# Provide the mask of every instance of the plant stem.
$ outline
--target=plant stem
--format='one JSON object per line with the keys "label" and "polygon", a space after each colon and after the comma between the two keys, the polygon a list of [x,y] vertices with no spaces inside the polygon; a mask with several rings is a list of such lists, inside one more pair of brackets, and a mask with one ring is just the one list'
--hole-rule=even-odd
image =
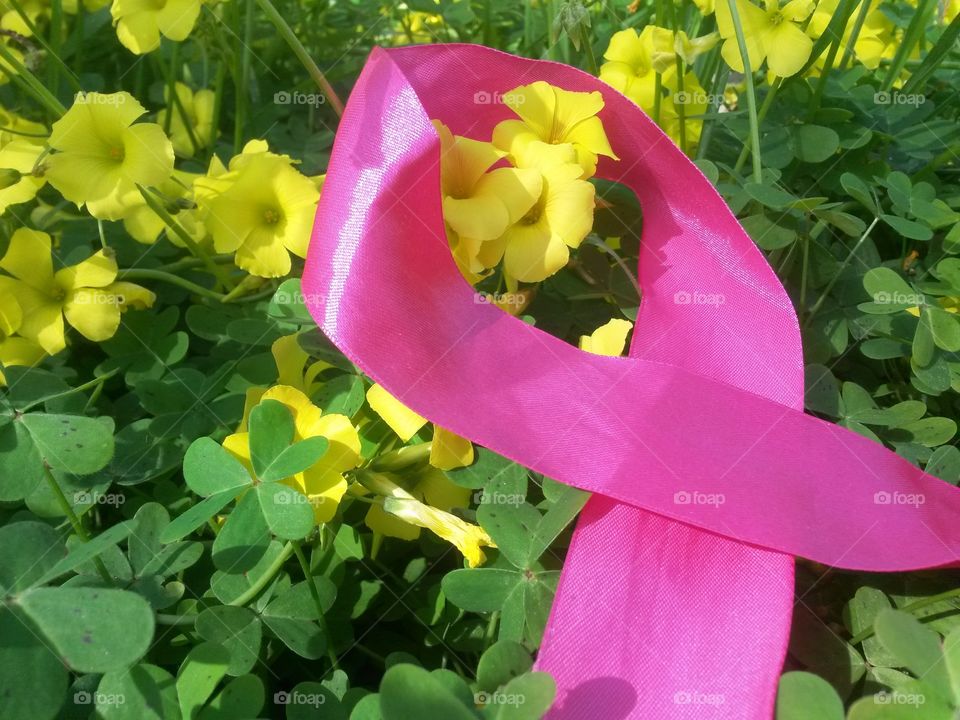
{"label": "plant stem", "polygon": [[293,548],[305,577],[317,611],[317,621],[327,642],[327,655],[334,670],[339,667],[336,654],[330,642],[330,636],[329,629],[327,625],[321,600],[314,576],[306,557],[299,542],[293,542]]}
{"label": "plant stem", "polygon": [[[960,588],[955,588],[938,594],[917,600],[902,607],[897,609],[901,612],[909,613],[940,602],[960,597]],[[863,630],[848,641],[852,645],[857,645],[868,639],[874,635],[874,629],[872,625]]]}
{"label": "plant stem", "polygon": [[759,122],[756,103],[754,80],[747,49],[746,40],[735,0],[727,0],[735,30],[736,37],[744,68],[744,76],[747,87],[747,98],[750,123],[750,137],[752,149],[753,171],[753,181],[759,184],[762,180],[762,170],[759,133]]}
{"label": "plant stem", "polygon": [[804,328],[807,328],[812,323],[813,319],[825,301],[830,292],[838,280],[842,272],[851,261],[879,221],[879,217],[874,219],[854,245],[841,265],[835,270],[831,279],[820,295],[818,299],[812,307],[804,322]]}
{"label": "plant stem", "polygon": [[[53,493],[62,511],[70,523],[75,534],[85,543],[90,541],[90,537],[56,479],[45,462],[43,465],[44,475],[48,485]],[[110,586],[114,584],[113,580],[99,556],[92,558],[95,566],[102,579]]]}
{"label": "plant stem", "polygon": [[157,624],[168,626],[192,626],[196,623],[197,614],[192,614],[182,615],[157,613],[155,617]]}
{"label": "plant stem", "polygon": [[338,117],[342,117],[344,109],[343,104],[323,73],[316,64],[283,17],[269,0],[255,0],[286,42],[295,55],[303,65],[313,80],[321,90],[332,106]]}
{"label": "plant stem", "polygon": [[98,376],[80,385],[47,397],[43,397],[28,404],[19,409],[21,413],[27,412],[38,405],[44,403],[80,392],[105,382],[119,372],[119,367],[108,372]]}
{"label": "plant stem", "polygon": [[280,553],[263,574],[252,583],[250,588],[228,604],[234,606],[244,606],[254,599],[278,573],[286,561],[295,551],[295,547],[292,542],[287,542],[282,549]]}
{"label": "plant stem", "polygon": [[226,296],[169,273],[157,270],[131,268],[133,269],[121,269],[118,274],[118,279],[127,280],[144,279],[155,280],[179,286],[198,295],[222,302]]}
{"label": "plant stem", "polygon": [[[757,115],[757,121],[758,125],[764,121],[782,84],[783,78],[777,77],[772,84],[766,95]],[[746,143],[744,143],[735,165],[734,169],[735,173],[739,173],[745,164],[747,158],[750,154],[751,146]]]}
{"label": "plant stem", "polygon": [[[233,289],[234,285],[222,267],[212,262],[209,255],[186,231],[159,201],[158,197],[151,197],[150,191],[145,187],[137,185],[139,191],[145,202],[177,236],[194,256],[200,258],[208,270],[220,283],[227,290]],[[153,190],[154,195],[160,195]]]}

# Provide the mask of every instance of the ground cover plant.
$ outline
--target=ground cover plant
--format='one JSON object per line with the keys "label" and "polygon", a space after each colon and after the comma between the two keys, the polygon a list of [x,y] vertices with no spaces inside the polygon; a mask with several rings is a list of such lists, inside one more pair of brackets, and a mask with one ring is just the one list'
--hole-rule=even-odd
{"label": "ground cover plant", "polygon": [[[306,310],[299,280],[342,104],[374,45],[469,42],[574,65],[598,77],[636,102],[709,177],[773,266],[793,299],[803,333],[808,411],[877,441],[950,484],[960,484],[960,450],[955,447],[960,379],[959,1],[747,0],[453,0],[278,2],[267,0],[6,0],[0,6],[0,554],[0,718],[320,718],[364,720],[423,718],[542,718],[554,700],[554,680],[533,667],[575,518],[588,497],[426,421],[366,377],[325,339]],[[622,355],[643,293],[635,278],[642,210],[629,190],[593,177],[598,157],[613,157],[593,97],[531,80],[500,97],[476,97],[514,112],[490,137],[458,138],[440,123],[444,219],[453,258],[480,298],[591,353]],[[798,565],[794,628],[777,704],[778,719],[952,718],[960,709],[960,587],[955,570],[879,575],[836,571],[801,559]],[[884,496],[875,502],[922,505],[924,497]],[[691,295],[677,303],[723,303],[723,297]]]}

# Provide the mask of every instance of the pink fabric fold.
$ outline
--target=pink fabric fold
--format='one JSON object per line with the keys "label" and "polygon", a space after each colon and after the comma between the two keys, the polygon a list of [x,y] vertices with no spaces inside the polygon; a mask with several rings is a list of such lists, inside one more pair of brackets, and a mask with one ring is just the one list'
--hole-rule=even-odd
{"label": "pink fabric fold", "polygon": [[[595,493],[580,517],[537,664],[558,679],[559,698],[550,718],[566,720],[632,718],[769,718],[788,636],[795,554],[844,568],[887,572],[955,563],[960,543],[950,529],[960,507],[960,493],[874,442],[802,412],[803,377],[800,338],[793,306],[769,265],[704,176],[634,104],[590,75],[556,63],[523,59],[476,45],[443,45],[374,51],[354,89],[335,142],[303,279],[308,307],[322,329],[350,359],[409,406],[430,420],[550,477]],[[439,189],[439,141],[429,119],[439,118],[457,134],[483,139],[512,111],[488,100],[537,79],[571,90],[602,92],[605,102],[601,116],[619,162],[601,160],[597,175],[629,185],[640,201],[644,217],[639,276],[644,293],[629,358],[591,356],[482,302],[457,271],[445,239]]]}

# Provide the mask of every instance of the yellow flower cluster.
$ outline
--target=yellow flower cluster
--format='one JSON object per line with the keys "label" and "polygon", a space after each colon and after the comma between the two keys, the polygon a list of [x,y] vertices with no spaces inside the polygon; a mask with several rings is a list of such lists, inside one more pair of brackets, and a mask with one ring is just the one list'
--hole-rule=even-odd
{"label": "yellow flower cluster", "polygon": [[53,355],[66,347],[65,323],[71,326],[87,339],[98,342],[111,338],[119,326],[121,313],[129,308],[146,308],[153,304],[155,297],[151,291],[132,283],[117,281],[118,267],[111,253],[103,249],[82,262],[54,270],[51,237],[46,233],[21,227],[13,233],[7,250],[0,262],[0,268],[8,274],[0,276],[0,362],[4,365],[33,365],[46,354]]}
{"label": "yellow flower cluster", "polygon": [[[296,334],[279,338],[271,347],[277,369],[278,383],[268,389],[257,387],[248,389],[243,417],[236,431],[224,439],[223,446],[246,466],[251,467],[248,422],[252,409],[263,400],[275,400],[287,407],[294,419],[295,441],[324,436],[329,442],[329,449],[314,465],[282,482],[306,496],[314,510],[317,524],[333,521],[340,503],[349,490],[352,496],[374,495],[365,522],[380,537],[415,540],[423,527],[456,545],[472,567],[483,562],[482,546],[493,546],[493,542],[482,529],[452,514],[451,509],[469,507],[471,490],[454,485],[441,471],[466,466],[474,462],[474,449],[470,441],[434,425],[431,443],[403,448],[393,453],[393,462],[388,461],[389,454],[378,457],[378,472],[363,471],[362,482],[349,482],[363,464],[359,429],[343,414],[325,412],[309,398],[320,385],[316,376],[329,366],[322,361],[312,361],[299,345]],[[405,444],[428,422],[375,383],[367,392],[367,406],[370,412],[360,416],[360,425],[369,424],[379,417]],[[390,472],[403,470],[404,480]],[[418,467],[423,458],[428,464]]]}
{"label": "yellow flower cluster", "polygon": [[[71,108],[54,124],[47,139],[41,126],[20,121],[25,136],[0,137],[0,209],[32,199],[46,181],[67,199],[101,220],[122,221],[128,233],[141,243],[154,243],[164,229],[173,244],[195,246],[201,252],[232,253],[237,266],[258,277],[278,277],[290,274],[292,254],[304,258],[322,178],[307,178],[296,169],[294,159],[271,152],[265,141],[251,141],[226,167],[214,156],[206,174],[189,173],[174,168],[175,154],[190,156],[213,143],[213,93],[207,89],[194,92],[184,84],[176,84],[177,101],[159,114],[157,123],[139,121],[147,111],[129,92],[79,94]],[[170,124],[172,140],[168,138],[161,124]],[[158,214],[155,205],[163,206],[165,213]],[[12,121],[3,125],[16,128]]]}
{"label": "yellow flower cluster", "polygon": [[639,34],[633,28],[614,33],[604,57],[606,61],[600,68],[599,78],[624,94],[657,120],[668,134],[677,141],[680,137],[681,113],[683,117],[685,137],[692,143],[697,143],[703,121],[695,117],[704,113],[708,105],[706,92],[692,71],[678,72],[683,63],[689,64],[717,43],[716,33],[691,40],[683,31],[676,33],[667,28],[648,25]]}
{"label": "yellow flower cluster", "polygon": [[577,248],[593,227],[594,186],[586,180],[595,173],[598,155],[616,159],[598,115],[604,104],[600,93],[571,92],[539,81],[503,94],[504,103],[520,118],[504,120],[495,127],[491,143],[453,135],[442,123],[435,121],[441,144],[441,183],[443,210],[447,234],[457,264],[466,279],[475,284],[503,261],[503,272],[508,287],[515,288],[518,282],[538,282],[554,274],[568,262],[570,248]]}

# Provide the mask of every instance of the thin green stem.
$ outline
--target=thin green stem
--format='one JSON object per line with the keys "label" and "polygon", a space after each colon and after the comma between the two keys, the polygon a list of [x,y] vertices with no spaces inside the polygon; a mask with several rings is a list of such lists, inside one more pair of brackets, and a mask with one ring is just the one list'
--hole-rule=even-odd
{"label": "thin green stem", "polygon": [[66,113],[66,108],[10,51],[4,44],[0,42],[0,57],[8,67],[3,66],[2,71],[12,78],[18,78],[18,83],[53,115],[58,118]]}
{"label": "thin green stem", "polygon": [[234,284],[230,279],[225,270],[211,260],[209,255],[165,208],[159,200],[162,196],[154,189],[152,193],[158,197],[153,197],[147,188],[137,185],[139,192],[147,204],[177,236],[194,256],[200,258],[207,269],[219,282],[228,291],[234,288]]}
{"label": "thin green stem", "polygon": [[[772,105],[783,82],[783,78],[777,77],[771,85],[757,114],[757,121],[758,125],[763,123]],[[751,151],[751,145],[744,143],[735,165],[734,168],[735,173],[739,173],[742,169]]]}
{"label": "thin green stem", "polygon": [[82,384],[64,391],[49,396],[43,397],[27,404],[18,410],[22,413],[27,412],[33,408],[41,404],[77,393],[82,392],[92,387],[100,385],[116,375],[119,371],[119,368],[115,368]]}
{"label": "thin green stem", "polygon": [[157,613],[155,617],[157,624],[168,626],[194,626],[198,615],[194,614],[188,614],[182,615]]}
{"label": "thin green stem", "polygon": [[322,71],[318,67],[283,17],[269,0],[256,0],[258,4],[293,52],[303,65],[313,80],[323,93],[336,113],[339,117],[343,115],[344,107],[342,102]]}
{"label": "thin green stem", "polygon": [[[43,468],[46,481],[62,511],[70,523],[75,534],[84,542],[90,542],[90,537],[83,525],[48,466],[44,463]],[[102,579],[109,585],[113,585],[113,579],[99,556],[93,558],[94,565]]]}
{"label": "thin green stem", "polygon": [[805,328],[809,327],[813,320],[825,301],[834,286],[841,276],[842,272],[848,265],[879,222],[879,218],[875,218],[851,249],[845,259],[838,268],[835,269],[830,280],[810,310],[805,320],[804,325]]}
{"label": "thin green stem", "polygon": [[[960,588],[956,588],[938,594],[917,600],[897,609],[901,612],[911,613],[928,606],[956,598],[960,597]],[[848,642],[852,645],[856,645],[860,644],[874,635],[874,627],[871,625],[852,637]]]}
{"label": "thin green stem", "polygon": [[750,137],[752,150],[753,170],[753,181],[759,184],[762,180],[762,169],[759,130],[759,123],[753,74],[751,67],[743,28],[735,0],[727,0],[735,30],[736,37],[744,68],[744,76],[747,88],[747,99],[750,124]]}
{"label": "thin green stem", "polygon": [[279,554],[261,576],[260,576],[251,584],[250,588],[228,604],[234,606],[245,606],[259,595],[262,590],[271,582],[286,562],[295,552],[295,547],[292,542],[287,542],[284,546]]}
{"label": "thin green stem", "polygon": [[304,574],[317,611],[317,621],[327,642],[327,655],[334,669],[339,668],[337,656],[330,641],[330,636],[329,629],[326,622],[323,606],[312,570],[299,542],[293,542],[293,549]]}
{"label": "thin green stem", "polygon": [[157,270],[133,268],[129,269],[121,269],[118,274],[118,278],[122,280],[136,280],[141,279],[158,281],[176,285],[193,293],[220,302],[224,301],[225,295],[216,292],[175,275]]}

